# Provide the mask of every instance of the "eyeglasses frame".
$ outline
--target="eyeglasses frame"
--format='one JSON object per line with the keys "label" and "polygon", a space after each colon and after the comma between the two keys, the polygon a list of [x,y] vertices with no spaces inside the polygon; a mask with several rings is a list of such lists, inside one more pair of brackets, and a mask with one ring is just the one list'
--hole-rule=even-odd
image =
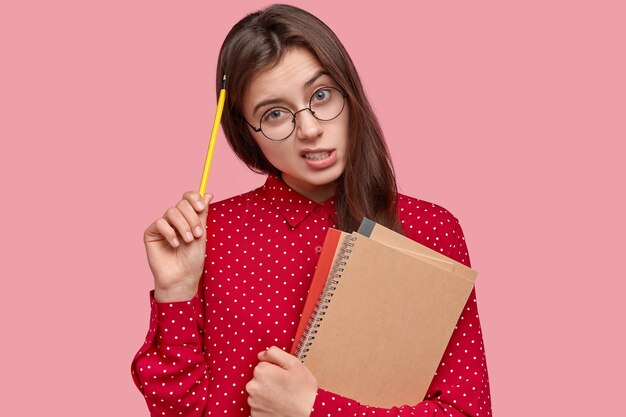
{"label": "eyeglasses frame", "polygon": [[[269,140],[276,142],[282,141],[288,139],[292,135],[295,130],[296,115],[308,109],[316,119],[320,121],[330,121],[336,119],[344,111],[346,99],[349,95],[336,87],[323,87],[318,89],[312,94],[307,107],[301,109],[294,112],[287,108],[283,107],[274,107],[266,111],[260,116],[259,121],[259,126],[258,128],[249,123],[245,117],[242,118],[254,132],[263,134],[263,136]],[[261,124],[262,118],[268,111],[278,109],[285,110],[291,114],[292,114],[292,120],[293,128],[291,132],[285,137],[281,139],[274,139],[269,137],[262,131]],[[337,115],[330,119],[321,119],[316,116],[314,111],[311,108],[311,102],[314,96],[320,89],[333,89],[337,91],[341,94],[343,101],[342,107]]]}

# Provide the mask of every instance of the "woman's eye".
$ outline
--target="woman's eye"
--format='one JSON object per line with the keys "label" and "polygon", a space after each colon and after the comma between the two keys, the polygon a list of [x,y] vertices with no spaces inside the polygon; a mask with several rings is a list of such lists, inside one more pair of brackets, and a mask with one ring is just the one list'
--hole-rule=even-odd
{"label": "woman's eye", "polygon": [[266,121],[275,121],[280,119],[284,117],[285,115],[285,111],[280,109],[274,109],[267,112],[265,118]]}
{"label": "woman's eye", "polygon": [[331,93],[330,89],[321,89],[315,92],[313,97],[314,101],[319,102],[324,101],[329,99]]}

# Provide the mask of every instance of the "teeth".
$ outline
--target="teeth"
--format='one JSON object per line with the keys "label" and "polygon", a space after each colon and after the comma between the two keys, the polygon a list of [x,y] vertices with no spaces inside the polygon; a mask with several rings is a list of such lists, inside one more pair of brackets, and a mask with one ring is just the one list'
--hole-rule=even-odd
{"label": "teeth", "polygon": [[329,157],[330,153],[328,152],[318,152],[314,153],[308,153],[304,154],[304,156],[306,159],[313,160],[320,160]]}

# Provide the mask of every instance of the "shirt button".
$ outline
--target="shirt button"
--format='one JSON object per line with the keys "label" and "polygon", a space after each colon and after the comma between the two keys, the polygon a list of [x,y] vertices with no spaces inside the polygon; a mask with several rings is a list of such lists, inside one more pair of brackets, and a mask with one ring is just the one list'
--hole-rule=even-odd
{"label": "shirt button", "polygon": [[319,245],[315,247],[315,251],[318,255],[319,254],[322,252],[322,246],[319,246]]}

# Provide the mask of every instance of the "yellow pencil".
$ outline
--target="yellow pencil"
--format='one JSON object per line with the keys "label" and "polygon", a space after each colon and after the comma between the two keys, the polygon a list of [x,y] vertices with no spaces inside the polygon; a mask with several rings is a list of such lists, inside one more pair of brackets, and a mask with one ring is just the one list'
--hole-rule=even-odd
{"label": "yellow pencil", "polygon": [[224,75],[222,82],[222,87],[220,91],[211,135],[206,157],[201,181],[199,189],[199,193],[203,196],[205,195],[208,178],[216,141],[224,105],[226,96],[225,84],[226,82],[226,75]]}

